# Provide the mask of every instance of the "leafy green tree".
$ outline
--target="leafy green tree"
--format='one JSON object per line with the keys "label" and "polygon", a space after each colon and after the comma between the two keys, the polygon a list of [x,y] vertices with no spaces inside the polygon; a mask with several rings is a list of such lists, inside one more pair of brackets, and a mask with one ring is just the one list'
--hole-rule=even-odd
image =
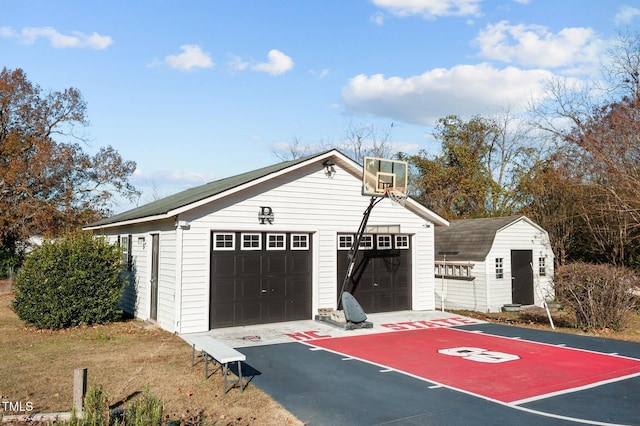
{"label": "leafy green tree", "polygon": [[442,154],[431,157],[423,150],[417,155],[403,157],[412,165],[412,188],[415,196],[428,207],[446,218],[468,218],[485,217],[490,209],[491,195],[498,189],[488,166],[491,147],[497,136],[497,129],[491,121],[482,117],[475,117],[465,123],[461,118],[452,115],[438,120],[434,136],[442,145]]}

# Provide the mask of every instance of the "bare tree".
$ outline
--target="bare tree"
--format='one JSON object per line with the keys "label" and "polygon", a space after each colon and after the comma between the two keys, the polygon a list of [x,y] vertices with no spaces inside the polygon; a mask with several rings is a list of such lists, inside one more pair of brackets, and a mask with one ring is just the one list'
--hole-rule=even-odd
{"label": "bare tree", "polygon": [[274,156],[282,161],[296,160],[320,151],[322,150],[322,148],[314,145],[307,144],[303,144],[299,138],[294,137],[291,142],[283,145],[280,145],[276,148],[272,148],[272,152]]}
{"label": "bare tree", "polygon": [[628,32],[619,34],[614,45],[607,52],[609,61],[602,67],[602,73],[615,97],[620,98],[638,99],[640,96],[640,31]]}
{"label": "bare tree", "polygon": [[322,141],[317,143],[303,144],[299,138],[293,138],[291,142],[277,148],[271,149],[274,156],[282,161],[287,161],[299,159],[316,153],[333,149],[337,149],[360,164],[363,164],[363,160],[365,156],[388,158],[396,157],[398,151],[392,142],[390,142],[390,134],[392,126],[388,129],[381,131],[377,130],[373,125],[367,123],[357,124],[350,122],[347,127],[343,138],[339,141]]}
{"label": "bare tree", "polygon": [[564,176],[573,176],[572,187],[567,189],[564,194],[572,194],[564,200],[573,204],[572,213],[578,215],[584,232],[575,246],[580,248],[573,254],[578,257],[620,264],[632,262],[634,253],[640,252],[640,116],[639,80],[640,62],[640,33],[621,35],[616,46],[609,51],[609,60],[603,67],[603,73],[610,86],[606,92],[595,84],[580,86],[574,85],[567,80],[556,79],[550,82],[548,89],[549,100],[535,108],[536,126],[556,142],[559,154],[563,156]]}

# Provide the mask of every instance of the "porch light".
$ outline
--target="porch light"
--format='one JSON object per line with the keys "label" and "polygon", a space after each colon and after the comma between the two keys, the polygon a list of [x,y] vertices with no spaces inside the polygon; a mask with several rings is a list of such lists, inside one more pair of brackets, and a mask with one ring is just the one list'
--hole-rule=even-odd
{"label": "porch light", "polygon": [[334,177],[336,173],[335,165],[331,160],[327,160],[323,163],[325,175],[329,178],[333,178]]}

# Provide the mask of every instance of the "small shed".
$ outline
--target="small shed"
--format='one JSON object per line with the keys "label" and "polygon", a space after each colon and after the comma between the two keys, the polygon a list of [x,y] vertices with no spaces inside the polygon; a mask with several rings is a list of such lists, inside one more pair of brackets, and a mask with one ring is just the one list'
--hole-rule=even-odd
{"label": "small shed", "polygon": [[435,227],[435,248],[436,304],[438,308],[453,309],[465,309],[486,312],[496,312],[501,310],[504,305],[515,304],[524,305],[542,305],[543,301],[553,299],[553,289],[552,285],[554,258],[548,234],[545,230],[525,216],[509,216],[505,217],[459,220],[452,221],[449,227]]}
{"label": "small shed", "polygon": [[[213,182],[175,194],[89,225],[85,229],[121,244],[123,261],[131,279],[121,304],[125,310],[142,319],[157,322],[163,329],[179,333],[201,332],[216,328],[314,318],[321,309],[336,309],[338,296],[347,265],[346,256],[371,198],[362,196],[362,167],[336,149],[302,158],[276,164]],[[393,252],[394,258],[372,256],[355,296],[367,313],[408,310],[434,310],[434,228],[449,225],[446,220],[411,199],[402,207],[385,198],[373,209],[361,248],[368,253]]]}

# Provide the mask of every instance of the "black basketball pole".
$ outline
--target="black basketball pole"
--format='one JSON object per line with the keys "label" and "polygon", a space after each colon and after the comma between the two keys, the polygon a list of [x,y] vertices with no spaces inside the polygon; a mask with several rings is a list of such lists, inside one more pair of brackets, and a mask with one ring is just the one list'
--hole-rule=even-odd
{"label": "black basketball pole", "polygon": [[363,215],[363,217],[355,239],[348,253],[349,264],[338,299],[338,310],[342,309],[342,296],[345,291],[348,282],[352,280],[353,276],[353,269],[356,261],[356,257],[359,250],[361,241],[367,225],[369,217],[374,206],[385,197],[371,197],[370,203]]}

